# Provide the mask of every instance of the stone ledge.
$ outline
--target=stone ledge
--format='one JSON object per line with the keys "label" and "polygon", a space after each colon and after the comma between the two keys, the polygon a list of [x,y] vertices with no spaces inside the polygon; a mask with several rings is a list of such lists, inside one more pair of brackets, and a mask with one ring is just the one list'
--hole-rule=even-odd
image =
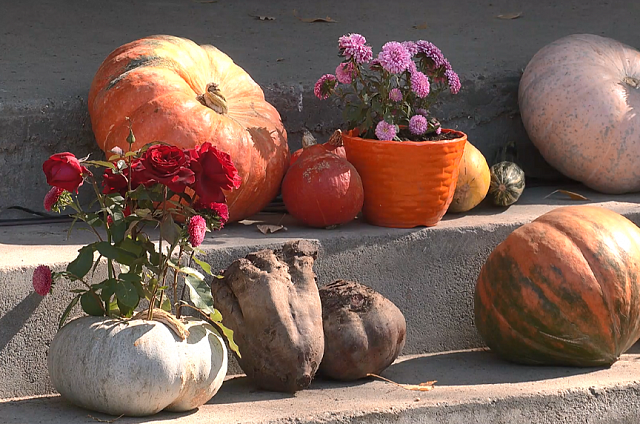
{"label": "stone ledge", "polygon": [[[480,423],[539,424],[566,423],[636,423],[640,418],[640,348],[635,346],[610,368],[580,368],[519,366],[501,361],[490,352],[480,350],[462,351],[402,357],[382,374],[386,377],[402,384],[417,384],[431,380],[438,380],[433,390],[428,392],[410,391],[382,381],[368,379],[350,383],[343,383],[316,379],[309,388],[294,395],[256,390],[245,376],[229,377],[216,396],[196,411],[182,414],[162,413],[147,418],[121,418],[117,421],[124,424],[169,422],[177,424],[206,423],[296,424],[337,423],[437,423],[452,424],[476,422]],[[0,414],[5,424],[19,424],[37,422],[41,424],[68,424],[85,423],[93,419],[106,420],[115,418],[73,407],[57,396],[0,400]]]}

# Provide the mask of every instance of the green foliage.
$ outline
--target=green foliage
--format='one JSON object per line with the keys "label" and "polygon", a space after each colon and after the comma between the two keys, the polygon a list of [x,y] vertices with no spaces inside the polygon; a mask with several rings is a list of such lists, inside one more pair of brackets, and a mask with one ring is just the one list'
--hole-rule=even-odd
{"label": "green foliage", "polygon": [[[65,279],[79,283],[80,287],[71,290],[75,295],[63,313],[59,323],[60,328],[65,323],[78,303],[87,315],[129,318],[140,308],[159,308],[179,315],[178,307],[184,303],[177,297],[177,284],[182,277],[189,288],[192,307],[200,312],[204,318],[215,317],[214,321],[219,327],[222,317],[214,307],[210,287],[205,281],[203,273],[193,268],[180,265],[183,259],[191,257],[204,273],[212,275],[210,265],[196,258],[183,217],[190,217],[197,213],[192,206],[195,199],[185,193],[175,193],[163,184],[141,184],[132,189],[130,180],[123,191],[105,194],[98,186],[93,174],[100,174],[106,170],[127,180],[134,170],[132,164],[148,149],[149,145],[138,151],[120,152],[110,157],[108,161],[80,160],[82,166],[100,168],[100,172],[86,173],[83,177],[92,184],[97,199],[91,211],[84,211],[76,196],[64,190],[51,209],[59,212],[67,208],[73,208],[74,223],[79,220],[88,224],[88,228],[96,234],[98,240],[79,249],[77,257],[69,263],[64,271],[52,273],[53,280]],[[219,217],[210,211],[202,215],[209,230],[222,228]],[[100,263],[107,265],[108,277],[96,284],[89,283]],[[231,332],[221,328],[231,347],[237,351]],[[172,291],[173,303],[165,291]],[[176,222],[176,216],[183,218],[180,222]],[[154,240],[149,234],[149,230],[153,231]],[[135,139],[131,131],[129,140]]]}

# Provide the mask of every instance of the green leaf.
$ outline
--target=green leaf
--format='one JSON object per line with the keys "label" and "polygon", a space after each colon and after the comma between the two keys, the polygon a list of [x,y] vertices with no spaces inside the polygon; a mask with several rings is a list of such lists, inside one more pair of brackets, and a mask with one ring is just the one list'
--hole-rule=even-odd
{"label": "green leaf", "polygon": [[79,294],[73,298],[63,313],[61,317],[59,322],[58,329],[62,328],[62,327],[66,321],[72,310],[78,302],[82,296],[83,295]]}
{"label": "green leaf", "polygon": [[103,301],[107,302],[115,292],[116,285],[117,281],[115,279],[111,278],[112,279],[107,279],[103,281],[101,285],[103,286],[100,293],[100,296]]}
{"label": "green leaf", "polygon": [[209,318],[214,322],[221,322],[223,318],[222,315],[219,310],[215,309],[214,308],[214,312],[209,315]]}
{"label": "green leaf", "polygon": [[159,307],[163,310],[169,312],[171,312],[172,308],[171,302],[169,298],[167,297],[165,297],[161,306]]}
{"label": "green leaf", "polygon": [[69,263],[66,269],[68,273],[69,272],[79,279],[81,279],[90,271],[93,264],[94,245],[91,244],[81,248],[77,257],[73,261]]}
{"label": "green leaf", "polygon": [[106,167],[108,168],[115,169],[115,165],[113,163],[105,161],[95,160],[92,160],[88,161],[84,161],[83,164]]}
{"label": "green leaf", "polygon": [[203,269],[203,271],[209,275],[213,275],[211,270],[211,266],[206,262],[199,260],[194,255],[192,259]]}
{"label": "green leaf", "polygon": [[108,228],[111,233],[113,238],[113,242],[117,244],[120,243],[124,240],[127,227],[127,223],[122,219],[116,219],[114,216],[114,221],[112,225]]}
{"label": "green leaf", "polygon": [[135,262],[136,257],[129,252],[113,245],[108,242],[105,241],[94,244],[99,253],[105,257],[116,261],[119,263],[126,265],[131,265]]}
{"label": "green leaf", "polygon": [[139,243],[134,241],[128,237],[122,241],[119,245],[119,247],[132,254],[137,257],[141,257],[145,251],[144,247]]}
{"label": "green leaf", "polygon": [[167,215],[160,223],[160,234],[162,238],[168,242],[171,246],[175,246],[178,242],[180,238],[180,228],[174,221],[171,215]]}
{"label": "green leaf", "polygon": [[95,228],[102,227],[103,223],[103,222],[99,214],[95,213],[91,213],[86,215],[85,221],[87,224]]}
{"label": "green leaf", "polygon": [[240,353],[238,345],[234,342],[233,336],[234,332],[230,329],[225,326],[219,321],[213,321],[216,326],[221,330],[229,345],[229,348],[240,358],[242,357]]}
{"label": "green leaf", "polygon": [[97,316],[103,316],[104,314],[103,304],[101,299],[94,291],[88,291],[81,295],[80,300],[82,308],[88,315]]}
{"label": "green leaf", "polygon": [[131,308],[123,304],[119,298],[116,298],[118,307],[117,309],[119,310],[120,316],[127,317],[131,317],[133,314],[134,308]]}
{"label": "green leaf", "polygon": [[211,314],[215,312],[213,305],[213,299],[209,285],[204,280],[204,278],[199,278],[196,276],[188,274],[185,278],[185,283],[189,289],[190,299],[194,306],[207,314]]}
{"label": "green leaf", "polygon": [[116,285],[115,292],[116,298],[117,296],[119,307],[123,305],[128,308],[133,309],[138,306],[139,300],[140,299],[137,291],[135,287],[131,282],[127,281],[119,280]]}

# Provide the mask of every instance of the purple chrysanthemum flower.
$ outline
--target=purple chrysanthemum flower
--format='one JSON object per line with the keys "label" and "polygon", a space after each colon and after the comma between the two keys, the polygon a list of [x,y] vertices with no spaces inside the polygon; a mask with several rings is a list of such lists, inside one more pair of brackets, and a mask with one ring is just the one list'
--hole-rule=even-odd
{"label": "purple chrysanthemum flower", "polygon": [[390,90],[389,95],[389,99],[392,101],[396,102],[400,102],[402,99],[403,98],[401,90],[398,88],[394,88]]}
{"label": "purple chrysanthemum flower", "polygon": [[419,135],[423,134],[427,131],[428,127],[428,123],[426,118],[422,115],[415,115],[410,118],[409,123],[409,129],[412,134]]}
{"label": "purple chrysanthemum flower", "polygon": [[387,141],[391,141],[395,137],[397,132],[395,124],[390,124],[383,120],[382,120],[376,125],[375,133],[376,137],[380,140]]}
{"label": "purple chrysanthemum flower", "polygon": [[387,71],[393,74],[398,74],[403,72],[408,69],[409,65],[411,62],[411,56],[408,50],[399,42],[392,41],[386,43],[382,48],[382,49],[378,56],[381,66]]}
{"label": "purple chrysanthemum flower", "polygon": [[412,57],[415,55],[419,52],[418,47],[416,43],[412,41],[405,41],[401,43],[409,52]]}
{"label": "purple chrysanthemum flower", "polygon": [[42,296],[46,295],[50,292],[52,284],[52,271],[48,266],[44,265],[39,265],[34,271],[32,278],[32,282],[35,292]]}
{"label": "purple chrysanthemum flower", "polygon": [[189,220],[188,227],[189,241],[192,246],[195,247],[199,246],[203,241],[205,237],[206,231],[206,221],[202,216],[198,215],[193,215]]}
{"label": "purple chrysanthemum flower", "polygon": [[432,59],[436,68],[443,66],[445,66],[446,60],[440,49],[430,42],[423,40],[417,40],[416,43],[419,52],[424,53],[428,57]]}
{"label": "purple chrysanthemum flower", "polygon": [[412,73],[410,78],[411,88],[414,93],[420,98],[424,98],[428,96],[430,91],[430,84],[427,76],[421,72],[417,71]]}
{"label": "purple chrysanthemum flower", "polygon": [[45,211],[51,211],[54,206],[57,202],[60,196],[64,191],[64,189],[57,187],[52,187],[49,192],[45,195],[43,203]]}
{"label": "purple chrysanthemum flower", "polygon": [[371,47],[366,45],[366,39],[361,34],[352,34],[345,35],[339,38],[338,46],[343,56],[348,59],[354,58],[357,63],[367,63],[372,59],[373,55]]}
{"label": "purple chrysanthemum flower", "polygon": [[442,130],[443,129],[439,126],[435,129],[435,133],[439,135],[440,133],[441,135]]}
{"label": "purple chrysanthemum flower", "polygon": [[331,92],[337,84],[337,79],[334,75],[330,74],[325,74],[317,81],[314,87],[314,93],[316,97],[322,100],[326,99],[330,96]]}
{"label": "purple chrysanthemum flower", "polygon": [[456,95],[459,91],[461,87],[461,83],[458,74],[451,69],[447,69],[444,74],[447,79],[451,93]]}
{"label": "purple chrysanthemum flower", "polygon": [[352,81],[355,74],[354,66],[352,62],[348,62],[344,63],[340,63],[336,69],[336,77],[339,82],[345,84],[350,84]]}
{"label": "purple chrysanthemum flower", "polygon": [[415,110],[415,113],[427,117],[428,115],[428,111],[426,109],[422,108],[419,108]]}

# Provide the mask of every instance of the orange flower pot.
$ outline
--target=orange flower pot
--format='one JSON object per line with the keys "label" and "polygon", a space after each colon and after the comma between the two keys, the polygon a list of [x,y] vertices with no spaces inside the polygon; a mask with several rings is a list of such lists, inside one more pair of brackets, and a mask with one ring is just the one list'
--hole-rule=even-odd
{"label": "orange flower pot", "polygon": [[467,138],[465,133],[444,128],[442,132],[455,133],[460,137],[451,140],[416,142],[402,142],[365,139],[355,136],[357,129],[343,133],[344,145],[348,160],[354,165],[361,177],[365,193],[363,215],[367,222],[378,226],[400,228],[411,228],[419,226],[435,226],[445,213],[453,197],[458,176],[459,165]]}

